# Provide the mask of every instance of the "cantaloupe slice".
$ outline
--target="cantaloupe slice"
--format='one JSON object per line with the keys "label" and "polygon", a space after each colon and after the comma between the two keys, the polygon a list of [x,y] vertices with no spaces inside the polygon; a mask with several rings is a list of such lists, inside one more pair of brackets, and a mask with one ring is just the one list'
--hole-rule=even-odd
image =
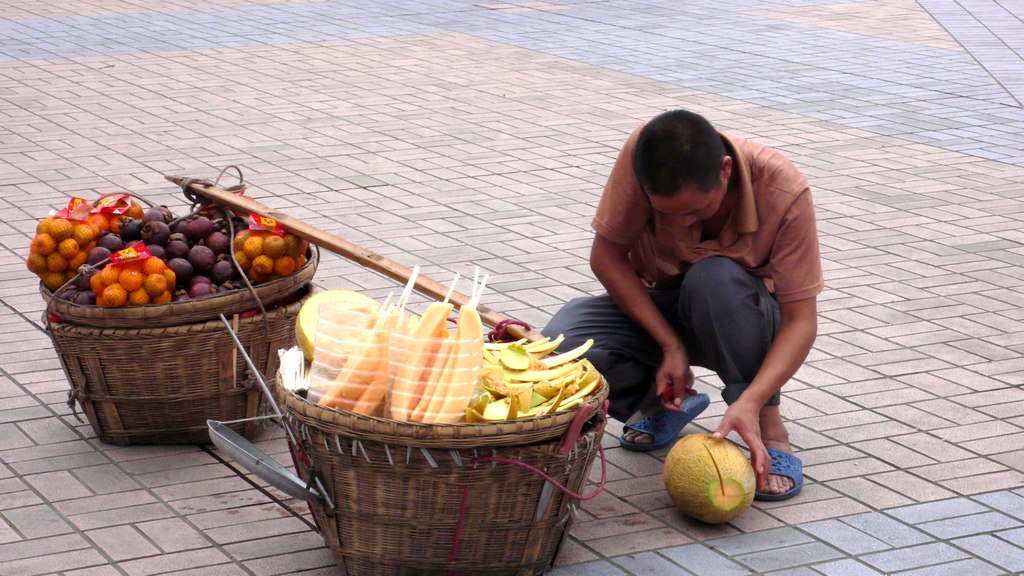
{"label": "cantaloupe slice", "polygon": [[296,340],[307,361],[312,362],[315,348],[315,338],[320,306],[326,303],[348,307],[355,311],[363,311],[369,314],[376,314],[379,307],[378,303],[372,298],[361,293],[350,290],[338,289],[333,289],[314,293],[301,307],[296,322]]}

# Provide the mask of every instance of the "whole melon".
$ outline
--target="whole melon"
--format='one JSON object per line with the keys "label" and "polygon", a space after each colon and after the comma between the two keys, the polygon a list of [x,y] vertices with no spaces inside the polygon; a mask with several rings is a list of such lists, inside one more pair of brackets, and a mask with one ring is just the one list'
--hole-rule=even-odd
{"label": "whole melon", "polygon": [[297,319],[296,330],[296,342],[303,352],[306,360],[312,362],[315,346],[315,337],[317,324],[319,317],[319,308],[322,304],[329,303],[369,313],[376,313],[380,305],[374,299],[361,293],[350,290],[338,289],[333,289],[315,293],[301,306]]}
{"label": "whole melon", "polygon": [[728,522],[742,513],[751,505],[756,490],[756,477],[750,462],[742,450],[734,443],[726,439],[716,439],[707,434],[689,434],[676,443],[667,456],[664,468],[664,478],[667,491],[678,508],[685,514],[706,523],[717,524]]}

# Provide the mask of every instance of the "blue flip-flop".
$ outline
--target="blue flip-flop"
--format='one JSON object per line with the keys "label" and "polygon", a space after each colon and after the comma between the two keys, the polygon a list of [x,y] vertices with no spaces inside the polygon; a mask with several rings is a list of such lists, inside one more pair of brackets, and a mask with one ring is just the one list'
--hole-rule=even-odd
{"label": "blue flip-flop", "polygon": [[647,444],[640,444],[626,441],[624,436],[620,436],[620,445],[627,450],[645,452],[657,450],[674,442],[680,430],[708,407],[711,402],[707,394],[699,394],[685,398],[678,411],[661,408],[640,421],[624,426],[628,430],[632,430],[650,435],[654,438],[654,442]]}
{"label": "blue flip-flop", "polygon": [[773,448],[766,448],[771,458],[770,474],[790,478],[794,483],[793,489],[778,494],[755,491],[755,500],[764,501],[781,501],[791,498],[799,493],[803,485],[802,464],[800,459],[793,455]]}

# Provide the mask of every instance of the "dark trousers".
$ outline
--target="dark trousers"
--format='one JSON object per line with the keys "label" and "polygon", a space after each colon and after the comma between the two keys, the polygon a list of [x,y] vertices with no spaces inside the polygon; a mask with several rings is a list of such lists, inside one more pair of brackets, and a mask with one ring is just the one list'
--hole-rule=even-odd
{"label": "dark trousers", "polygon": [[[713,257],[701,261],[689,268],[679,288],[671,290],[653,290],[649,292],[656,307],[675,329],[685,346],[691,365],[713,370],[724,383],[723,398],[729,405],[736,400],[756,375],[777,333],[780,320],[780,307],[760,278],[753,276],[733,261],[723,257]],[[654,392],[654,378],[662,360],[662,348],[641,327],[625,315],[606,295],[574,299],[558,311],[542,331],[547,336],[565,335],[565,341],[559,349],[566,350],[583,343],[590,337],[595,343],[586,356],[607,380],[611,390],[611,415],[623,421],[639,409],[649,409],[657,403]],[[779,397],[778,393],[769,400],[768,405],[779,405]]]}

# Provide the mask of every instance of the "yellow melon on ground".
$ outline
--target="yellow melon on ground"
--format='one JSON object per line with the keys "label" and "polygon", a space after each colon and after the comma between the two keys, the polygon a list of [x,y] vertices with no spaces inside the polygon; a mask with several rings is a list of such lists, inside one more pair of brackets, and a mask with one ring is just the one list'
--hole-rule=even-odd
{"label": "yellow melon on ground", "polygon": [[756,477],[748,458],[737,445],[726,439],[716,439],[707,434],[689,434],[676,443],[667,456],[664,468],[664,478],[667,491],[678,508],[685,514],[703,522],[714,524],[725,523],[737,517],[751,505],[756,490]]}
{"label": "yellow melon on ground", "polygon": [[338,289],[333,289],[315,293],[301,306],[296,323],[296,342],[303,352],[306,360],[312,362],[315,345],[315,338],[320,306],[328,303],[351,308],[354,311],[363,311],[372,314],[377,312],[379,305],[374,299],[361,293],[350,290]]}

